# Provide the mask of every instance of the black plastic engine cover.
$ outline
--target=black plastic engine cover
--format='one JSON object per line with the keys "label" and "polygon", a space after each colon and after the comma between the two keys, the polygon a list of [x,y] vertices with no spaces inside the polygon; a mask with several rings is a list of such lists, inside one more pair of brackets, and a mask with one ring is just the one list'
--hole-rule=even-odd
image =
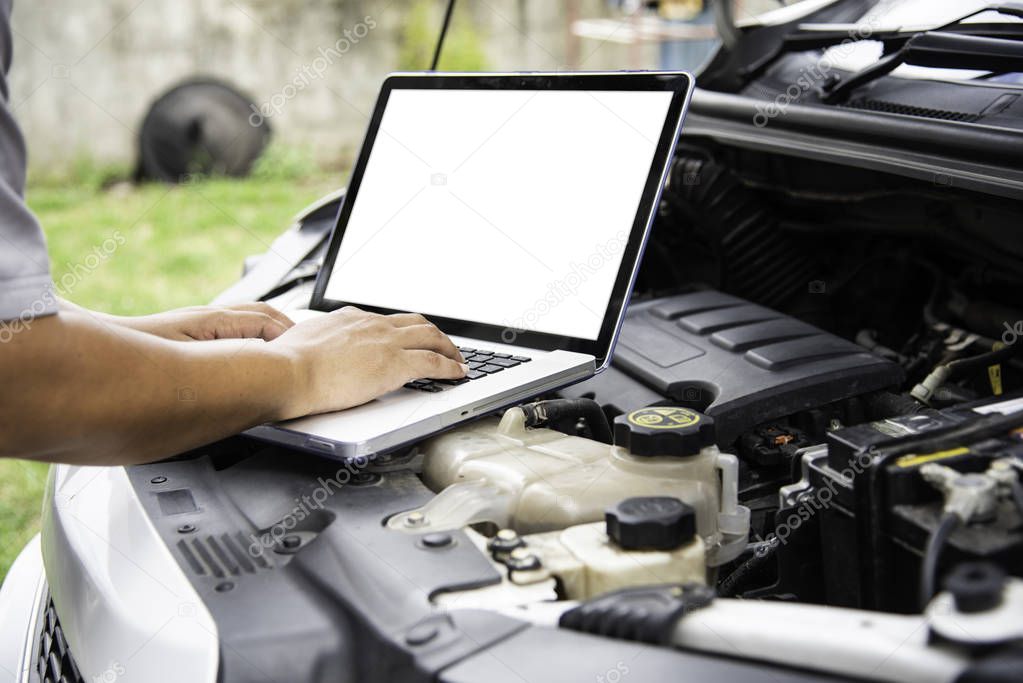
{"label": "black plastic engine cover", "polygon": [[623,327],[611,370],[562,392],[570,396],[590,395],[616,412],[634,409],[641,405],[621,405],[623,396],[636,397],[647,405],[663,400],[699,410],[713,417],[718,430],[718,444],[729,444],[759,423],[901,383],[904,371],[896,364],[874,355],[860,346],[781,313],[717,291],[709,290],[651,300],[631,306]]}

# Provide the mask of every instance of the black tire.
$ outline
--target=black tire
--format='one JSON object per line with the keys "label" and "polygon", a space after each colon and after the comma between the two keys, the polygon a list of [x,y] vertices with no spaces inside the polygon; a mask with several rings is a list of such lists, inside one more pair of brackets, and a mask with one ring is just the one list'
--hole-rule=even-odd
{"label": "black tire", "polygon": [[158,98],[149,109],[140,130],[138,178],[175,183],[186,181],[196,176],[221,175],[240,177],[247,175],[270,139],[271,129],[255,103],[226,83],[211,79],[192,79],[175,86]]}

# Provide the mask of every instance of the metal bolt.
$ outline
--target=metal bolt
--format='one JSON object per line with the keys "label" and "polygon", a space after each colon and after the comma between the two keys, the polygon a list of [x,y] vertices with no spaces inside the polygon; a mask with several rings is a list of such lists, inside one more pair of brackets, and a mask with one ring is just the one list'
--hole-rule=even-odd
{"label": "metal bolt", "polygon": [[422,512],[416,511],[408,514],[405,518],[404,524],[409,527],[418,527],[426,525],[427,521],[425,516]]}
{"label": "metal bolt", "polygon": [[196,526],[192,524],[183,524],[177,528],[178,533],[182,534],[186,534],[194,532],[196,530]]}
{"label": "metal bolt", "polygon": [[500,560],[502,557],[506,557],[516,549],[524,547],[525,543],[515,530],[506,528],[498,531],[488,544],[488,548],[495,558]]}
{"label": "metal bolt", "polygon": [[381,475],[371,472],[357,472],[350,478],[350,484],[354,486],[362,486],[374,484],[380,481]]}
{"label": "metal bolt", "polygon": [[520,547],[514,549],[509,553],[505,562],[509,569],[515,571],[526,571],[540,568],[541,564],[538,557],[525,547]]}
{"label": "metal bolt", "polygon": [[281,542],[283,547],[286,549],[295,549],[301,546],[302,542],[300,537],[296,535],[288,535],[283,538]]}
{"label": "metal bolt", "polygon": [[444,533],[429,533],[421,537],[421,543],[425,548],[434,549],[444,548],[453,544],[454,539],[450,534]]}
{"label": "metal bolt", "polygon": [[151,479],[149,483],[156,485],[162,484],[167,482],[167,478],[164,476],[156,476]]}
{"label": "metal bolt", "polygon": [[215,586],[215,591],[221,593],[232,591],[235,586],[234,582],[226,581],[220,583]]}
{"label": "metal bolt", "polygon": [[436,625],[428,623],[422,623],[414,626],[406,632],[405,640],[408,645],[415,646],[423,645],[435,639],[440,633],[439,629]]}

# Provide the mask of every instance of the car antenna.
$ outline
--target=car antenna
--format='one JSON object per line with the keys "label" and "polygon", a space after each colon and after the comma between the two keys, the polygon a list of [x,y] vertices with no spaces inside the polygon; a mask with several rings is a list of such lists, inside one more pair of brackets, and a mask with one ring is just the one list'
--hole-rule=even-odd
{"label": "car antenna", "polygon": [[436,71],[438,66],[443,45],[449,26],[455,3],[455,0],[449,0],[447,4],[442,26],[438,38],[434,54],[430,68],[430,71]]}

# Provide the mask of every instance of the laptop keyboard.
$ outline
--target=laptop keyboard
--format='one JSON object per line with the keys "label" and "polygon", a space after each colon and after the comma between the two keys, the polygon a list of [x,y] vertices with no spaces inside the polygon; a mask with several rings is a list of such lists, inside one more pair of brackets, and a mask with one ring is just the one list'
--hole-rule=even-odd
{"label": "laptop keyboard", "polygon": [[527,357],[478,349],[458,348],[470,369],[464,378],[454,379],[418,379],[403,385],[407,388],[432,393],[441,391],[448,387],[463,384],[473,380],[477,380],[532,360]]}

